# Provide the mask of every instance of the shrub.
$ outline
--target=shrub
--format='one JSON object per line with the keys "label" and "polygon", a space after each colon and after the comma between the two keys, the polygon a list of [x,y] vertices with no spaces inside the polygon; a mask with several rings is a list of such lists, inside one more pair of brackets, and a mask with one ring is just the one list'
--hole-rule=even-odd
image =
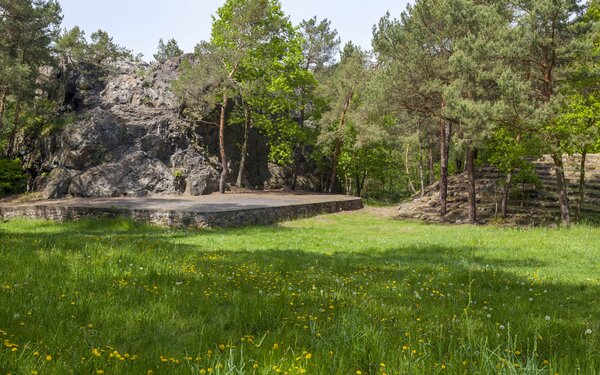
{"label": "shrub", "polygon": [[17,160],[0,159],[0,197],[6,195],[20,193],[24,191],[26,186],[27,177],[21,166],[21,163]]}

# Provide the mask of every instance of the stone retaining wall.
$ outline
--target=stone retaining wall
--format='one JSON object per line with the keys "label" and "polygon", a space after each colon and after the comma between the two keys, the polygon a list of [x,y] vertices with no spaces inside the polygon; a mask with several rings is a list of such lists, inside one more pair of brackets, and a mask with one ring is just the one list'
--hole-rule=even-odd
{"label": "stone retaining wall", "polygon": [[363,208],[362,199],[301,204],[277,207],[270,207],[210,213],[175,210],[162,210],[115,208],[81,207],[45,205],[39,205],[23,207],[0,207],[0,219],[24,218],[54,220],[59,222],[102,217],[124,217],[147,223],[165,227],[188,227],[199,228],[222,227],[236,227],[258,225],[268,225],[283,221],[314,216],[322,214],[356,210]]}

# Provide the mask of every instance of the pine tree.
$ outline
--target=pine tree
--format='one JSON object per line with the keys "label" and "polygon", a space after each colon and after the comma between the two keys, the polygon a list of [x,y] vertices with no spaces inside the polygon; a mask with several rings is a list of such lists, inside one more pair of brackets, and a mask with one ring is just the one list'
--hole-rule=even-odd
{"label": "pine tree", "polygon": [[179,47],[177,41],[173,38],[171,39],[165,44],[162,38],[160,38],[158,46],[158,50],[156,54],[154,54],[154,59],[157,61],[162,63],[172,58],[179,57],[184,53]]}

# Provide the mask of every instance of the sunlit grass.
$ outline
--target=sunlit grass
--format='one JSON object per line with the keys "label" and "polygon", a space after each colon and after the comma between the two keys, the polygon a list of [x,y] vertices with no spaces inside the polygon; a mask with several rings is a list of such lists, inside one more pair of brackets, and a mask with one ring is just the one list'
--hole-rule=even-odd
{"label": "sunlit grass", "polygon": [[273,227],[199,231],[169,230],[148,227],[125,220],[102,220],[63,224],[34,221],[9,221],[0,226],[0,373],[25,374],[96,374],[179,374],[298,373],[327,374],[490,373],[595,374],[600,366],[600,229],[582,226],[569,230],[439,226],[397,221],[361,213],[317,217]]}

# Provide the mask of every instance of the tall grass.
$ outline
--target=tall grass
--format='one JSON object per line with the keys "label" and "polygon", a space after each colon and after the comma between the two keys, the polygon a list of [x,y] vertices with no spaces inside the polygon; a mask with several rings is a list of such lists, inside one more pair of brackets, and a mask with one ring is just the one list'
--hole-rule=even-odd
{"label": "tall grass", "polygon": [[312,218],[271,227],[218,230],[167,230],[148,227],[125,220],[101,220],[62,224],[37,221],[11,221],[0,224],[0,373],[25,374],[188,374],[302,374],[470,374],[474,373],[539,374],[596,374],[600,366],[600,229],[586,226],[565,230],[438,226],[396,221],[359,213]]}

